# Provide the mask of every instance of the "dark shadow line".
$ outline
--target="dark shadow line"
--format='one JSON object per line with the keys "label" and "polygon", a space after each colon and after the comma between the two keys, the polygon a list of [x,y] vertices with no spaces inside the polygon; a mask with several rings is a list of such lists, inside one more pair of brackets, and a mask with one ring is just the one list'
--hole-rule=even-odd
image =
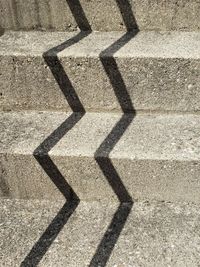
{"label": "dark shadow line", "polygon": [[89,23],[82,7],[79,0],[66,0],[74,18],[78,26],[81,31],[91,31],[91,27]]}
{"label": "dark shadow line", "polygon": [[57,53],[78,42],[89,34],[90,32],[85,33],[80,33],[63,43],[49,50],[43,54],[43,58],[49,67],[56,81],[68,102],[73,112],[65,121],[42,142],[35,150],[33,154],[39,164],[65,198],[66,202],[61,210],[57,214],[53,220],[37,242],[35,244],[20,266],[23,267],[27,266],[36,267],[39,263],[67,221],[78,205],[80,201],[78,197],[71,187],[67,182],[57,167],[48,154],[50,150],[54,147],[65,134],[72,129],[75,125],[85,114],[85,110],[63,67],[58,58]]}
{"label": "dark shadow line", "polygon": [[126,130],[132,121],[134,119],[135,115],[134,113],[124,113],[120,119],[115,125],[111,131],[100,145],[96,151],[95,154],[95,158],[103,158],[101,157],[107,158],[114,147],[123,135]]}
{"label": "dark shadow line", "polygon": [[120,139],[128,127],[135,117],[135,113],[131,113],[127,114],[123,114],[120,120],[116,124],[108,135],[101,144],[95,153],[95,159],[97,163],[108,182],[111,187],[117,196],[120,204],[115,213],[112,220],[103,237],[90,263],[89,267],[97,267],[99,266],[104,267],[109,259],[111,254],[124,226],[131,211],[133,204],[132,198],[128,192],[115,168],[109,156],[110,153],[116,144]]}
{"label": "dark shadow line", "polygon": [[75,125],[84,115],[84,113],[72,113],[58,128],[39,145],[36,149],[33,154],[35,158],[51,180],[63,195],[67,201],[75,200],[79,201],[79,199],[71,187],[67,182],[56,166],[53,162],[48,154],[48,153],[58,142],[68,131],[72,129]]}
{"label": "dark shadow line", "polygon": [[99,147],[95,153],[95,159],[104,175],[118,198],[119,202],[122,203],[128,203],[132,202],[132,199],[124,185],[120,177],[112,163],[111,159],[109,157],[110,152],[111,152],[115,145],[120,139],[134,118],[134,114],[123,114],[121,118],[114,127],[111,132],[105,139]]}
{"label": "dark shadow line", "polygon": [[49,225],[45,231],[33,247],[29,253],[20,265],[20,267],[32,267],[37,266],[55,239],[62,229],[63,227],[67,222],[70,217],[77,207],[79,203],[79,201],[69,201],[71,202],[66,202]]}
{"label": "dark shadow line", "polygon": [[49,177],[54,184],[62,194],[65,197],[66,201],[70,201],[74,200],[75,201],[79,201],[79,199],[71,187],[67,182],[57,167],[49,156],[47,155],[42,156],[34,155],[35,158],[38,162],[45,172]]}
{"label": "dark shadow line", "polygon": [[4,35],[5,31],[1,26],[0,24],[0,37]]}
{"label": "dark shadow line", "polygon": [[79,120],[83,117],[85,113],[76,113],[74,112],[57,128],[35,149],[33,153],[35,155],[46,155],[59,141],[66,133],[72,129]]}
{"label": "dark shadow line", "polygon": [[103,62],[104,58],[114,59],[113,58],[114,54],[121,48],[125,45],[132,39],[136,36],[139,31],[138,30],[134,30],[125,33],[116,41],[111,45],[104,50],[100,53],[100,58]]}
{"label": "dark shadow line", "polygon": [[122,16],[124,23],[126,27],[127,31],[131,31],[135,29],[138,29],[138,26],[135,18],[132,11],[132,7],[130,3],[130,0],[116,0],[117,4]]}
{"label": "dark shadow line", "polygon": [[105,233],[103,238],[100,243],[90,263],[89,267],[97,267],[102,266],[100,267],[106,266],[106,264],[110,256],[117,241],[124,226],[131,211],[133,204],[134,203],[120,203],[120,204],[112,219],[112,220]]}
{"label": "dark shadow line", "polygon": [[64,95],[73,112],[80,112],[85,113],[85,110],[75,90],[60,61],[57,55],[58,53],[71,46],[77,43],[81,40],[86,37],[90,34],[89,30],[88,32],[80,32],[75,36],[66,41],[59,45],[49,50],[43,54],[43,57],[46,63],[49,67],[62,92]]}
{"label": "dark shadow line", "polygon": [[[46,58],[47,56],[47,58],[52,56],[56,56],[57,58],[57,54],[62,51],[68,48],[77,43],[86,37],[91,33],[91,31],[87,31],[85,32],[79,32],[74,36],[73,36],[69,39],[54,47],[43,53],[43,57]],[[49,64],[53,67],[55,67],[51,65],[53,64]]]}
{"label": "dark shadow line", "polygon": [[1,188],[0,193],[2,197],[8,198],[10,197],[11,199],[10,188],[8,182],[5,175],[3,174],[5,174],[5,170],[3,166],[2,162],[0,162],[0,167],[1,171],[0,176],[0,182]]}
{"label": "dark shadow line", "polygon": [[130,32],[126,33],[112,45],[100,53],[100,59],[106,73],[114,90],[116,96],[123,112],[126,113],[130,113],[135,114],[135,110],[133,106],[132,101],[126,87],[125,83],[121,74],[118,68],[115,58],[113,57],[115,52],[116,52],[126,44],[133,38],[137,35],[138,31],[133,31],[135,32]]}
{"label": "dark shadow line", "polygon": [[[137,31],[126,33],[119,39],[106,49],[100,53],[100,60],[109,79],[119,103],[124,114],[122,116],[95,152],[95,159],[108,182],[117,196],[120,204],[98,247],[88,267],[96,267],[100,266],[102,267],[106,266],[115,245],[119,237],[133,206],[133,200],[123,183],[112,162],[109,156],[114,147],[123,135],[136,115],[136,112],[122,76],[120,72],[116,61],[113,54],[116,52],[134,37],[138,33],[138,29],[135,30]],[[121,0],[116,0],[122,15],[128,31],[132,29],[133,25],[137,25],[135,22],[134,15],[130,13],[131,9],[129,1]],[[132,22],[128,22],[128,18],[132,18]]]}
{"label": "dark shadow line", "polygon": [[[114,127],[109,135],[105,139],[102,143],[97,150],[95,154],[95,159],[97,163],[109,184],[117,196],[120,204],[114,216],[113,217],[112,221],[104,235],[90,263],[89,267],[97,267],[99,266],[104,267],[109,259],[113,249],[118,239],[128,217],[133,205],[133,200],[123,183],[112,162],[109,156],[110,153],[116,144],[122,136],[134,118],[136,113],[130,114],[123,114],[121,118]],[[126,208],[124,211],[124,206]]]}

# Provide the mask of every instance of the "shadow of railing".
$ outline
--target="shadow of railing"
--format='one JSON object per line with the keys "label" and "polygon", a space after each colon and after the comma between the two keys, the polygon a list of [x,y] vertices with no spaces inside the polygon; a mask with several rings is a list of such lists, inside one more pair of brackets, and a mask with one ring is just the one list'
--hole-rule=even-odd
{"label": "shadow of railing", "polygon": [[134,15],[132,9],[132,7],[130,3],[130,0],[116,0],[116,2],[117,4],[126,28],[127,32],[135,30],[137,31],[138,30],[138,26]]}
{"label": "shadow of railing", "polygon": [[[73,112],[62,124],[35,149],[34,156],[37,161],[48,176],[65,198],[66,202],[52,221],[21,264],[21,267],[30,266],[34,267],[37,266],[51,245],[78,205],[80,200],[63,176],[48,154],[49,152],[69,130],[73,128],[76,124],[85,114],[85,110],[71,82],[58,58],[58,53],[78,42],[89,35],[91,31],[89,23],[80,4],[79,0],[66,0],[79,27],[83,32],[78,33],[76,36],[49,50],[42,55],[44,59],[51,71]],[[124,114],[122,116],[115,126],[96,151],[94,157],[109,184],[117,196],[120,203],[107,230],[104,235],[90,263],[89,267],[105,266],[120,235],[133,205],[133,201],[115,168],[109,156],[115,145],[120,139],[136,115],[133,105],[125,84],[114,57],[114,53],[116,52],[136,35],[137,31],[126,33],[118,40],[100,54],[100,60],[109,79],[122,110]],[[116,0],[128,32],[129,31],[135,29],[137,25],[132,12],[130,4],[128,0]]]}
{"label": "shadow of railing", "polygon": [[[22,267],[29,266],[33,267],[37,266],[49,248],[72,214],[74,212],[80,201],[78,197],[61,173],[48,154],[51,149],[55,146],[68,131],[72,129],[85,114],[85,110],[71,82],[58,58],[58,53],[78,42],[90,34],[91,30],[88,22],[87,32],[80,32],[75,36],[59,45],[49,50],[43,54],[44,60],[49,67],[55,79],[73,112],[64,122],[41,143],[35,150],[33,154],[39,164],[54,184],[66,199],[65,203],[51,222],[47,228],[20,265]],[[83,21],[87,21],[86,16]],[[77,7],[79,1],[76,1]],[[83,11],[81,16],[84,16]]]}
{"label": "shadow of railing", "polygon": [[79,0],[66,0],[67,3],[76,22],[78,26],[81,31],[91,31],[91,27],[88,21],[84,11],[81,5]]}
{"label": "shadow of railing", "polygon": [[114,147],[123,135],[128,127],[131,123],[136,115],[136,112],[122,76],[114,56],[115,53],[132,39],[135,37],[139,30],[134,16],[132,10],[129,0],[116,0],[119,9],[126,27],[127,31],[121,38],[100,53],[100,59],[106,73],[112,86],[121,108],[124,113],[108,135],[101,144],[95,153],[95,159],[108,182],[117,196],[120,203],[96,251],[90,263],[90,267],[106,266],[111,254],[125,224],[133,206],[133,201],[115,168],[109,156]]}
{"label": "shadow of railing", "polygon": [[108,182],[117,196],[120,203],[107,230],[104,235],[90,263],[90,267],[106,266],[106,264],[125,224],[133,205],[133,201],[115,168],[109,156],[111,152],[126,130],[135,117],[136,113],[126,87],[125,83],[119,70],[113,54],[117,51],[129,41],[137,34],[137,31],[124,34],[121,38],[100,54],[100,59],[106,73],[114,90],[116,96],[123,112],[124,113],[108,135],[101,144],[95,153],[95,159]]}

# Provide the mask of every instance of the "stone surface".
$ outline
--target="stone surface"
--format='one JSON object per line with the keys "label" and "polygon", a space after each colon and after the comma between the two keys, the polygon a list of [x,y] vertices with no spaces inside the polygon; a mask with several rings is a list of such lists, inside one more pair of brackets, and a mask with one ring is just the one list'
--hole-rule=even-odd
{"label": "stone surface", "polygon": [[[117,266],[162,266],[185,267],[190,266],[195,267],[199,266],[200,262],[199,256],[200,250],[200,228],[199,224],[200,218],[200,213],[199,206],[187,203],[153,202],[143,201],[134,203],[132,210],[117,241],[109,259],[106,266],[110,267]],[[61,230],[54,238],[46,253],[44,253],[45,241],[36,246],[35,256],[40,256],[41,259],[38,266],[42,267],[51,266],[88,266],[92,259],[110,223],[117,208],[117,204],[93,202],[81,202]],[[63,202],[38,201],[16,200],[0,200],[0,263],[2,267],[20,266],[21,261],[22,262],[50,224],[63,205]],[[105,246],[104,251],[99,257],[100,261],[98,266],[103,266],[102,261],[109,248]],[[30,256],[27,262],[25,266],[33,266],[34,260],[30,262]],[[57,231],[58,225],[55,224],[51,229],[52,233]],[[119,224],[116,224],[114,232],[118,230]]]}
{"label": "stone surface", "polygon": [[[187,33],[174,32],[170,33],[141,32],[130,40],[130,36],[123,37],[123,33],[93,33],[87,36],[76,33],[17,33],[11,32],[3,35],[0,39],[0,61],[1,109],[8,110],[12,109],[55,110],[70,110],[69,106],[51,71],[42,58],[42,53],[68,40],[67,42],[58,48],[58,55],[61,66],[56,62],[54,49],[50,53],[53,69],[61,82],[64,91],[69,90],[68,96],[72,86],[80,99],[85,109],[89,111],[117,111],[121,110],[120,106],[114,91],[120,91],[122,95],[127,91],[131,98],[134,108],[138,110],[177,111],[200,111],[200,36],[199,32]],[[120,95],[122,104],[127,110],[126,100]],[[109,71],[113,76],[108,78]],[[76,109],[80,108],[75,103]],[[114,60],[112,57],[114,52]]]}
{"label": "stone surface", "polygon": [[[200,0],[149,0],[116,1],[84,0],[0,0],[0,109],[4,112],[0,113],[0,266],[5,267],[51,266],[130,267],[156,266],[193,267],[200,266],[200,229],[199,225],[200,213],[199,207],[196,203],[200,204],[200,137],[200,32]],[[64,204],[65,198],[76,195],[81,201],[74,201]],[[9,29],[16,30],[37,30],[30,32],[5,32]],[[125,30],[141,29],[140,33],[134,32],[125,35]],[[101,32],[77,32],[78,28],[85,31],[90,29]],[[81,114],[82,108],[93,113]],[[118,112],[122,110],[132,112],[124,115]],[[68,113],[71,109],[80,113]],[[138,111],[134,118],[134,108]]]}
{"label": "stone surface", "polygon": [[[81,1],[61,0],[58,1],[54,0],[26,0],[26,3],[22,0],[0,0],[0,10],[1,14],[0,19],[0,25],[4,28],[17,30],[21,29],[30,30],[37,29],[46,30],[72,31],[77,29],[77,25],[84,29],[90,26],[93,30],[100,31],[116,31],[125,29],[125,24],[131,29],[136,27],[136,24],[142,30],[200,30],[200,4],[198,0],[149,0],[135,0],[123,1],[109,0],[105,1],[99,0],[79,0]],[[74,17],[69,8],[69,2],[73,10]],[[124,23],[123,17],[125,17],[125,21]]]}
{"label": "stone surface", "polygon": [[[200,203],[199,191],[200,187],[199,177],[200,173],[200,140],[199,136],[200,126],[200,115],[154,114],[138,114],[127,129],[127,120],[130,120],[130,115],[121,119],[122,114],[102,113],[88,113],[79,120],[69,132],[65,131],[71,118],[70,114],[51,112],[53,113],[43,112],[38,113],[34,112],[5,113],[1,114],[1,182],[1,196],[20,198],[62,198],[62,195],[33,156],[33,151],[46,139],[46,150],[41,150],[41,155],[49,153],[49,156],[80,198],[86,200],[99,200],[103,199],[116,200],[116,195],[102,172],[108,165],[112,164],[125,186],[133,199],[151,199],[177,201],[185,200]],[[100,168],[95,158],[101,157],[105,160],[104,167]],[[106,138],[106,142],[98,149]],[[115,178],[111,172],[109,177]],[[47,138],[53,132],[51,138]]]}

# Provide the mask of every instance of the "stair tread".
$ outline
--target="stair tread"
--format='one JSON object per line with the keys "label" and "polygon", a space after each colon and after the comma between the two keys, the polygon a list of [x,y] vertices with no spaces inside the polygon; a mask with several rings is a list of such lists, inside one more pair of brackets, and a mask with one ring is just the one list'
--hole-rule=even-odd
{"label": "stair tread", "polygon": [[[174,266],[198,266],[200,262],[199,256],[200,250],[200,231],[199,223],[200,211],[198,205],[185,203],[155,202],[156,201],[148,202],[136,202],[133,206],[128,218],[114,247],[106,266],[166,266],[170,265]],[[45,241],[43,240],[42,246],[37,245],[34,259],[29,258],[29,265],[26,261],[26,266],[32,266],[37,255],[41,259],[38,266],[88,266],[96,251],[117,209],[117,204],[113,203],[87,202],[81,202],[61,230],[50,243],[45,255]],[[19,266],[54,218],[64,203],[57,201],[56,202],[32,200],[12,200],[0,199],[0,226],[1,243],[0,241],[1,266]],[[105,266],[100,262],[105,260],[105,255],[109,250],[109,246],[104,248],[102,255],[99,257],[100,261],[98,266]],[[53,233],[59,225],[54,224],[52,231]],[[114,234],[120,225],[119,221],[115,227]],[[46,240],[51,237],[47,235]]]}
{"label": "stair tread", "polygon": [[[199,135],[200,129],[200,116],[192,114],[137,114],[123,134],[123,130],[123,118],[120,127],[118,124],[123,115],[119,113],[86,113],[74,126],[70,131],[65,134],[55,146],[50,150],[49,154],[55,156],[84,157],[93,157],[96,150],[117,124],[119,129],[115,129],[114,135],[111,134],[107,147],[109,147],[109,142],[119,139],[117,135],[123,135],[120,139],[110,151],[110,158],[126,158],[136,160],[150,159],[155,160],[175,160],[184,161],[191,160],[195,161],[200,159],[200,139]],[[66,126],[72,113],[52,112],[1,112],[1,144],[0,149],[1,153],[32,154],[35,149],[55,130],[64,123]],[[104,150],[97,155],[104,156]],[[128,114],[127,118],[133,115]]]}
{"label": "stair tread", "polygon": [[[141,58],[145,57],[160,58],[183,58],[200,59],[200,48],[199,44],[200,40],[200,32],[183,32],[179,31],[169,32],[141,31],[130,40],[113,55],[116,57],[132,57]],[[80,32],[17,32],[7,31],[0,39],[0,55],[33,56],[40,56],[49,49],[60,44],[73,37],[77,36]],[[58,54],[61,57],[98,57],[101,52],[116,41],[122,38],[124,40],[119,41],[117,46],[120,47],[120,43],[122,44],[125,39],[128,39],[123,37],[125,34],[124,32],[93,32],[87,36]],[[106,55],[112,55],[112,51],[106,51]]]}
{"label": "stair tread", "polygon": [[[200,111],[200,92],[199,88],[200,74],[200,32],[140,32],[136,35],[126,34],[122,32],[87,33],[37,32],[6,32],[0,39],[0,55],[2,64],[0,66],[0,82],[1,86],[0,103],[1,110],[46,110],[69,111],[71,106],[80,111],[80,102],[86,111],[93,112],[101,111],[120,112],[122,105],[125,112],[130,111],[130,99],[136,110],[156,111],[195,112]],[[78,103],[69,97],[76,94],[80,101]]]}

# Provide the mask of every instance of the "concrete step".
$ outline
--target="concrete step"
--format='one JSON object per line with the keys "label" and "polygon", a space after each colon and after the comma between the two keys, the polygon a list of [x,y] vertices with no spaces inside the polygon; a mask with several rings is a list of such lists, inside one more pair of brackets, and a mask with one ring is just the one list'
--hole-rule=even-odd
{"label": "concrete step", "polygon": [[135,118],[133,114],[91,113],[82,114],[78,113],[42,112],[2,112],[1,117],[1,149],[1,197],[15,198],[63,199],[63,196],[68,199],[73,196],[82,200],[101,200],[127,202],[138,199],[150,199],[176,201],[188,201],[200,203],[200,183],[199,179],[200,171],[200,116],[187,114],[138,114]]}
{"label": "concrete step", "polygon": [[55,266],[59,267],[63,266],[76,267],[94,266],[121,267],[133,266],[164,267],[168,266],[179,267],[185,267],[189,266],[196,267],[200,265],[200,212],[198,205],[185,203],[153,202],[135,202],[127,217],[125,213],[116,215],[119,209],[117,205],[113,203],[112,204],[95,202],[80,202],[70,217],[67,212],[66,208],[62,208],[63,203],[58,201],[54,202],[33,200],[0,200],[0,256],[1,267],[30,266],[48,267]]}
{"label": "concrete step", "polygon": [[61,0],[57,1],[53,0],[36,0],[38,1],[28,0],[25,1],[21,0],[0,0],[0,10],[1,14],[0,21],[0,25],[4,28],[17,30],[22,29],[29,30],[38,29],[47,30],[72,31],[78,28],[83,29],[87,29],[91,28],[98,31],[115,31],[127,29],[132,29],[137,27],[143,30],[200,30],[200,4],[198,0],[180,0],[176,1],[172,0],[152,0],[148,1],[144,0],[110,0],[104,1],[94,0],[90,1],[86,0]]}
{"label": "concrete step", "polygon": [[0,61],[1,109],[8,110],[12,109],[55,110],[65,110],[83,111],[83,109],[90,111],[130,111],[135,110],[200,111],[200,33],[176,32],[145,32],[124,34],[115,32],[105,33],[75,33],[7,32],[0,39]]}

